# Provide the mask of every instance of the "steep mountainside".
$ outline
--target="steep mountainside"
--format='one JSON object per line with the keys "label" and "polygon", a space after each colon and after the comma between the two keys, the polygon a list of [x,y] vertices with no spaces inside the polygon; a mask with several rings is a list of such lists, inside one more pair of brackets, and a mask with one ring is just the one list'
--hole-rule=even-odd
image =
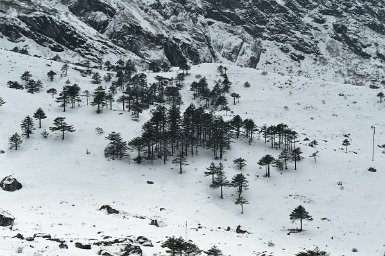
{"label": "steep mountainside", "polygon": [[0,25],[1,45],[7,48],[9,41],[23,45],[37,45],[39,49],[36,54],[51,57],[58,53],[70,53],[72,57],[78,56],[96,61],[98,59],[118,58],[125,55],[148,61],[153,60],[170,63],[173,67],[187,62],[194,64],[209,62],[225,62],[254,68],[259,67],[264,69],[358,84],[382,81],[385,58],[385,5],[384,1],[366,0],[351,1],[329,0],[278,0],[233,1],[229,0],[135,0],[131,1],[113,0],[57,0],[23,1],[5,0],[0,3]]}

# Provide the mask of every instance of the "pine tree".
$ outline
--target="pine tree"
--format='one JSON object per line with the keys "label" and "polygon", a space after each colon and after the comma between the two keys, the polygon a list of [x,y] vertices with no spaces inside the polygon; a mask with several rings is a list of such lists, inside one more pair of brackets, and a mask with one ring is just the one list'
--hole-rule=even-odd
{"label": "pine tree", "polygon": [[109,144],[106,147],[104,151],[105,157],[112,157],[113,160],[116,157],[122,158],[127,155],[127,151],[128,147],[126,142],[122,140],[120,133],[111,132],[107,137],[105,138],[109,140]]}
{"label": "pine tree", "polygon": [[207,252],[204,253],[208,255],[206,256],[223,256],[223,255],[222,251],[215,246],[211,247]]}
{"label": "pine tree", "polygon": [[95,90],[93,94],[93,100],[90,104],[90,105],[95,106],[97,106],[97,111],[95,112],[99,114],[102,112],[102,108],[106,105],[106,94],[105,90],[102,86],[98,86]]}
{"label": "pine tree", "polygon": [[232,127],[234,128],[232,129],[235,129],[236,138],[239,138],[240,130],[243,124],[242,118],[238,115],[236,115],[230,122]]}
{"label": "pine tree", "polygon": [[238,158],[233,161],[235,165],[240,169],[238,170],[242,170],[244,166],[245,168],[246,164],[247,161],[246,160],[240,157],[241,158]]}
{"label": "pine tree", "polygon": [[197,245],[190,241],[185,241],[183,244],[183,250],[186,256],[192,256],[199,255],[201,251]]}
{"label": "pine tree", "polygon": [[50,130],[54,132],[54,131],[58,131],[62,132],[62,140],[64,140],[65,134],[65,132],[73,132],[75,131],[72,125],[68,125],[64,120],[65,120],[65,117],[56,117],[53,124],[54,126],[49,128]]}
{"label": "pine tree", "polygon": [[286,170],[288,169],[287,164],[287,163],[292,161],[292,156],[293,156],[289,150],[285,149],[284,148],[278,157],[278,159],[282,161],[284,164],[284,166]]}
{"label": "pine tree", "polygon": [[33,130],[35,130],[33,121],[31,117],[30,116],[26,116],[24,120],[23,120],[21,124],[21,128],[23,132],[22,135],[24,135],[28,138],[31,136],[29,135],[33,133]]}
{"label": "pine tree", "polygon": [[15,81],[8,81],[7,84],[9,88],[21,90],[24,89],[23,84],[22,86],[19,82]]}
{"label": "pine tree", "polygon": [[170,250],[166,251],[172,256],[176,256],[178,252],[178,254],[182,255],[182,254],[184,247],[185,242],[183,238],[181,237],[177,238],[173,237],[169,237],[166,241],[162,243],[161,247],[163,248],[167,248]]}
{"label": "pine tree", "polygon": [[381,98],[380,99],[380,103],[382,103],[383,99],[385,96],[383,92],[379,92],[377,95],[377,97]]}
{"label": "pine tree", "polygon": [[246,199],[241,196],[242,197],[238,197],[235,201],[235,204],[238,205],[242,206],[241,207],[241,214],[245,213],[244,212],[244,206],[245,204],[249,204],[249,203]]}
{"label": "pine tree", "polygon": [[213,180],[210,186],[210,187],[215,188],[220,188],[220,198],[223,199],[223,187],[230,186],[230,182],[227,179],[223,171],[220,171],[216,173],[216,177]]}
{"label": "pine tree", "polygon": [[294,209],[290,215],[290,221],[291,219],[294,223],[296,220],[300,220],[300,230],[298,231],[302,231],[303,229],[303,223],[302,225],[303,220],[313,221],[311,220],[313,220],[311,216],[309,214],[305,209],[303,206],[299,205],[298,207]]}
{"label": "pine tree", "polygon": [[87,97],[86,98],[87,106],[89,103],[90,92],[88,90],[84,90],[83,92],[83,96]]}
{"label": "pine tree", "polygon": [[48,93],[52,95],[52,97],[53,99],[56,94],[57,94],[57,90],[55,88],[51,88],[47,90],[47,94]]}
{"label": "pine tree", "polygon": [[50,70],[47,74],[47,75],[52,83],[52,81],[53,81],[56,74],[57,73],[52,70]]}
{"label": "pine tree", "polygon": [[233,97],[233,105],[236,105],[236,99],[238,99],[239,101],[240,95],[237,93],[231,93],[230,96]]}
{"label": "pine tree", "polygon": [[24,87],[26,88],[28,93],[34,94],[35,93],[40,92],[41,88],[43,87],[42,84],[41,80],[35,81],[31,79],[26,83],[28,84]]}
{"label": "pine tree", "polygon": [[208,168],[205,169],[208,170],[204,172],[205,177],[206,176],[210,176],[211,174],[212,178],[212,182],[214,182],[214,178],[216,174],[220,171],[218,167],[212,162]]}
{"label": "pine tree", "polygon": [[144,141],[142,137],[137,137],[133,139],[128,143],[129,146],[137,151],[137,157],[133,160],[139,164],[142,162],[142,158],[141,154],[142,150],[144,147]]}
{"label": "pine tree", "polygon": [[316,163],[317,161],[319,151],[317,151],[311,154],[313,155],[309,156],[313,158]]}
{"label": "pine tree", "polygon": [[311,141],[309,144],[309,146],[312,147],[316,148],[316,147],[318,144],[319,143],[315,140]]}
{"label": "pine tree", "polygon": [[301,155],[303,153],[300,148],[296,147],[298,148],[293,149],[291,153],[292,157],[293,162],[294,160],[295,166],[295,170],[297,170],[297,163],[299,160],[300,162],[302,158]]}
{"label": "pine tree", "polygon": [[66,110],[66,107],[69,102],[70,104],[70,98],[66,89],[66,87],[64,87],[62,91],[63,92],[60,92],[58,97],[56,98],[56,102],[58,103],[62,103],[60,105],[60,107],[63,107],[63,112],[67,111]]}
{"label": "pine tree", "polygon": [[41,128],[41,120],[47,118],[47,117],[43,110],[41,109],[43,108],[38,108],[34,114],[33,117],[39,120],[39,128]]}
{"label": "pine tree", "polygon": [[183,170],[183,166],[188,165],[187,163],[186,156],[182,153],[184,152],[180,152],[172,161],[172,163],[179,165],[179,174],[182,174]]}
{"label": "pine tree", "polygon": [[270,165],[274,162],[275,158],[268,154],[266,155],[259,160],[258,165],[264,166],[268,167],[266,169],[266,177],[270,177]]}
{"label": "pine tree", "polygon": [[19,133],[14,133],[9,139],[10,149],[16,148],[14,149],[17,150],[18,150],[18,147],[19,149],[21,142],[22,144],[22,140],[20,135],[17,134]]}
{"label": "pine tree", "polygon": [[317,247],[316,248],[312,250],[308,250],[304,252],[300,252],[295,255],[296,256],[329,256],[328,252],[322,251]]}
{"label": "pine tree", "polygon": [[100,84],[101,82],[101,77],[99,73],[97,72],[95,72],[92,77],[92,83],[95,84]]}
{"label": "pine tree", "polygon": [[32,78],[32,74],[28,71],[26,71],[21,75],[20,79],[21,77],[21,80],[25,81],[26,85],[28,81]]}
{"label": "pine tree", "polygon": [[253,120],[251,119],[245,119],[243,122],[243,126],[246,132],[246,137],[249,138],[249,146],[253,140],[254,132],[256,126]]}
{"label": "pine tree", "polygon": [[6,102],[0,97],[0,106],[3,106]]}
{"label": "pine tree", "polygon": [[232,186],[237,188],[238,198],[242,198],[241,197],[243,191],[248,189],[248,182],[245,176],[241,173],[239,174],[237,174],[233,177],[231,182]]}
{"label": "pine tree", "polygon": [[347,153],[347,149],[349,145],[350,146],[351,145],[349,140],[348,139],[344,139],[342,143],[343,147],[344,145],[346,149],[345,153]]}

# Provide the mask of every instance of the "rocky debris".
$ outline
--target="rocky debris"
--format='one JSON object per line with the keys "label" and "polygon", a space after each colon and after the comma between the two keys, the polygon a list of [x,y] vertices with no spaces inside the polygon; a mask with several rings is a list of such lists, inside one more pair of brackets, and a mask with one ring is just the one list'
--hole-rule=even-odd
{"label": "rocky debris", "polygon": [[83,244],[79,242],[76,242],[75,245],[76,248],[84,249],[89,250],[91,249],[91,245],[89,244]]}
{"label": "rocky debris", "polygon": [[5,211],[0,209],[0,226],[11,226],[11,228],[13,227],[15,218],[9,213]]}
{"label": "rocky debris", "polygon": [[147,180],[147,184],[151,184],[150,185],[154,184],[154,182],[149,180],[148,182]]}
{"label": "rocky debris", "polygon": [[241,234],[250,233],[248,231],[244,230],[242,230],[240,225],[238,225],[236,229],[236,233]]}
{"label": "rocky debris", "polygon": [[24,240],[24,236],[22,234],[18,233],[17,235],[12,238],[17,238],[23,240]]}
{"label": "rocky debris", "polygon": [[151,220],[150,225],[155,225],[153,226],[159,227],[158,220]]}
{"label": "rocky debris", "polygon": [[68,249],[68,245],[65,243],[60,243],[59,246],[60,249]]}
{"label": "rocky debris", "polygon": [[37,233],[33,235],[34,240],[36,238],[38,238],[51,239],[51,235],[50,234],[42,233]]}
{"label": "rocky debris", "polygon": [[372,172],[377,172],[377,170],[375,168],[371,167],[367,169],[369,170],[367,171]]}
{"label": "rocky debris", "polygon": [[[101,245],[104,246],[110,246],[114,244],[120,244],[128,242],[132,243],[134,241],[128,238],[116,238],[116,239],[101,241],[95,242],[94,245],[101,246]],[[109,239],[112,237],[108,237],[106,238],[102,238],[105,239]]]}
{"label": "rocky debris", "polygon": [[109,205],[104,205],[98,210],[106,210],[108,214],[119,214],[119,211],[113,208]]}
{"label": "rocky debris", "polygon": [[130,244],[126,246],[123,251],[123,255],[122,253],[121,256],[138,255],[142,256],[142,252],[143,253],[141,248],[139,247],[141,246],[137,246],[135,245]]}
{"label": "rocky debris", "polygon": [[147,238],[143,236],[139,236],[136,240],[136,242],[142,245],[142,246],[149,247],[153,247],[153,245],[150,239]]}
{"label": "rocky debris", "polygon": [[16,180],[12,175],[5,177],[0,183],[0,187],[5,191],[14,192],[12,191],[20,190],[22,188],[22,184]]}
{"label": "rocky debris", "polygon": [[98,250],[98,255],[105,256],[114,256],[112,254],[104,250],[100,250],[99,252]]}

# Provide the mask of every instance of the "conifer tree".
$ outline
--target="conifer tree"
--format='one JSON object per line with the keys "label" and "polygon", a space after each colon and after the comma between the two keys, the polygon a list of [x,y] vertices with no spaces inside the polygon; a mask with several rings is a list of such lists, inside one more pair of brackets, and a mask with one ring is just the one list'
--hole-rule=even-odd
{"label": "conifer tree", "polygon": [[245,213],[244,212],[244,206],[245,204],[249,204],[249,203],[246,199],[241,196],[242,197],[238,197],[235,201],[235,204],[238,205],[242,206],[241,207],[241,214]]}
{"label": "conifer tree", "polygon": [[33,133],[33,130],[35,130],[33,121],[31,117],[30,116],[26,116],[24,120],[23,120],[21,124],[21,128],[23,133],[22,134],[24,135],[28,138],[31,136],[29,135]]}
{"label": "conifer tree", "polygon": [[312,153],[313,154],[309,157],[312,157],[316,163],[317,161],[319,151],[317,150],[316,152]]}
{"label": "conifer tree", "polygon": [[240,169],[238,170],[242,170],[244,166],[245,167],[247,165],[246,162],[248,162],[244,159],[240,157],[241,158],[238,158],[233,161],[235,165]]}
{"label": "conifer tree", "polygon": [[344,139],[342,143],[343,147],[344,145],[346,149],[345,152],[346,153],[347,153],[347,149],[349,145],[350,147],[350,141],[348,139]]}
{"label": "conifer tree", "polygon": [[74,85],[66,85],[64,89],[69,98],[69,100],[71,103],[71,108],[73,108],[75,107],[75,103],[77,102],[79,103],[81,101],[79,96],[81,89],[77,84],[72,84]]}
{"label": "conifer tree", "polygon": [[183,238],[181,237],[177,238],[173,237],[169,237],[166,241],[162,243],[161,247],[163,248],[167,248],[170,250],[166,251],[172,256],[176,256],[177,254],[182,255],[184,247],[185,242]]}
{"label": "conifer tree", "polygon": [[137,137],[133,139],[128,143],[129,146],[137,151],[137,157],[133,159],[133,160],[139,164],[142,162],[142,158],[141,153],[145,145],[144,146],[144,142],[143,138],[139,137]]}
{"label": "conifer tree", "polygon": [[215,175],[220,171],[218,167],[212,162],[208,168],[205,169],[208,170],[204,172],[205,177],[206,176],[210,176],[211,174],[212,178],[212,182],[214,182]]}
{"label": "conifer tree", "polygon": [[304,252],[300,252],[295,255],[296,256],[329,256],[328,252],[322,251],[317,247],[316,248],[312,250],[308,250]]}
{"label": "conifer tree", "polygon": [[313,221],[311,220],[313,220],[311,216],[309,214],[305,209],[303,206],[299,205],[298,207],[294,209],[290,215],[290,221],[291,219],[294,223],[296,220],[300,220],[300,230],[298,231],[302,231],[303,229],[303,223],[302,225],[303,220]]}
{"label": "conifer tree", "polygon": [[17,134],[19,133],[14,133],[9,139],[10,149],[16,148],[14,149],[17,150],[18,150],[18,147],[19,149],[21,142],[22,144],[22,140],[20,135]]}
{"label": "conifer tree", "polygon": [[278,157],[278,159],[282,161],[284,164],[284,166],[287,171],[287,168],[288,170],[287,163],[292,161],[292,156],[293,156],[291,152],[288,151],[290,150],[285,149],[284,148]]}
{"label": "conifer tree", "polygon": [[187,163],[186,156],[182,153],[184,152],[180,152],[172,161],[172,163],[179,165],[179,174],[182,174],[183,170],[183,166],[188,165]]}
{"label": "conifer tree", "polygon": [[31,79],[26,83],[28,84],[24,87],[27,89],[27,92],[33,94],[39,92],[42,87],[43,87],[42,84],[41,80],[35,81]]}
{"label": "conifer tree", "polygon": [[245,176],[241,173],[239,174],[237,174],[233,177],[231,182],[232,186],[237,188],[238,198],[241,198],[242,192],[248,188],[248,182]]}
{"label": "conifer tree", "polygon": [[213,180],[210,186],[210,187],[215,188],[220,188],[220,198],[223,199],[223,187],[230,186],[230,182],[227,179],[223,171],[219,171],[216,173],[216,177]]}
{"label": "conifer tree", "polygon": [[106,94],[105,90],[102,86],[98,86],[95,90],[93,94],[93,100],[90,104],[93,106],[97,106],[97,111],[96,111],[99,115],[102,111],[102,109],[106,104]]}
{"label": "conifer tree", "polygon": [[86,98],[86,102],[88,106],[89,102],[90,92],[88,90],[84,90],[83,92],[83,96],[87,97]]}
{"label": "conifer tree", "polygon": [[28,71],[25,71],[21,76],[20,78],[25,82],[26,85],[28,81],[32,78],[32,74]]}
{"label": "conifer tree", "polygon": [[101,77],[99,73],[97,72],[95,72],[92,77],[92,83],[95,84],[100,84],[101,82]]}
{"label": "conifer tree", "polygon": [[275,158],[268,154],[266,155],[259,160],[258,165],[264,166],[268,167],[266,169],[266,177],[270,177],[270,165],[274,162]]}
{"label": "conifer tree", "polygon": [[3,106],[6,102],[0,97],[0,106]]}
{"label": "conifer tree", "polygon": [[55,75],[56,77],[56,72],[55,72],[52,70],[50,70],[47,74],[47,75],[52,83],[52,80],[53,82]]}
{"label": "conifer tree", "polygon": [[105,157],[112,157],[113,160],[116,157],[122,158],[127,155],[127,151],[128,147],[126,142],[122,140],[120,133],[111,132],[106,138],[109,142],[104,151],[105,155]]}
{"label": "conifer tree", "polygon": [[8,81],[7,84],[9,88],[21,90],[24,89],[23,84],[22,86],[19,82],[15,81]]}
{"label": "conifer tree", "polygon": [[292,159],[294,162],[295,166],[295,170],[297,170],[297,163],[299,160],[300,162],[302,158],[301,155],[303,153],[300,148],[296,147],[298,148],[293,149],[291,153],[292,157]]}
{"label": "conifer tree", "polygon": [[237,93],[231,93],[230,96],[233,97],[233,105],[236,105],[236,99],[238,99],[239,101],[240,95]]}
{"label": "conifer tree", "polygon": [[38,108],[34,114],[33,117],[39,120],[39,128],[41,128],[41,120],[47,118],[47,117],[42,108]]}
{"label": "conifer tree", "polygon": [[68,125],[65,121],[65,117],[56,117],[53,124],[55,126],[50,127],[49,129],[54,132],[54,131],[58,131],[62,132],[62,140],[64,140],[65,134],[65,132],[73,132],[75,131],[72,125]]}
{"label": "conifer tree", "polygon": [[239,138],[240,130],[242,127],[243,123],[242,118],[238,115],[237,115],[230,121],[232,122],[230,122],[233,128],[234,129],[235,129],[236,138],[238,139]]}
{"label": "conifer tree", "polygon": [[66,89],[66,87],[64,87],[62,91],[63,92],[60,92],[58,97],[56,98],[56,102],[61,103],[60,106],[61,107],[63,107],[63,112],[67,111],[66,110],[66,107],[69,102],[70,104],[70,98]]}
{"label": "conifer tree", "polygon": [[380,99],[380,103],[382,103],[383,99],[385,96],[383,92],[379,92],[377,95],[377,97],[381,98]]}
{"label": "conifer tree", "polygon": [[212,247],[207,251],[204,253],[208,255],[206,256],[223,256],[223,254],[221,250],[215,246]]}
{"label": "conifer tree", "polygon": [[51,88],[47,90],[47,94],[48,93],[52,95],[52,97],[53,99],[56,94],[57,94],[57,90],[55,88]]}

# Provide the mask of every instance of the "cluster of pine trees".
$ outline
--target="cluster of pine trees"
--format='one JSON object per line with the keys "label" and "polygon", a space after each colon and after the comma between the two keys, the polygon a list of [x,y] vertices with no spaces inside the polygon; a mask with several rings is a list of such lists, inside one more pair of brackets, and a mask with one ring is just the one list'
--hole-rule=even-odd
{"label": "cluster of pine trees", "polygon": [[[201,255],[202,250],[200,250],[198,246],[191,241],[187,241],[181,237],[178,238],[174,237],[170,237],[165,241],[163,242],[161,246],[168,249],[166,252],[171,256],[173,256],[180,255],[180,256],[184,255],[188,256]],[[202,252],[209,256],[223,256],[223,254],[221,250],[215,246],[213,246],[208,250]]]}

